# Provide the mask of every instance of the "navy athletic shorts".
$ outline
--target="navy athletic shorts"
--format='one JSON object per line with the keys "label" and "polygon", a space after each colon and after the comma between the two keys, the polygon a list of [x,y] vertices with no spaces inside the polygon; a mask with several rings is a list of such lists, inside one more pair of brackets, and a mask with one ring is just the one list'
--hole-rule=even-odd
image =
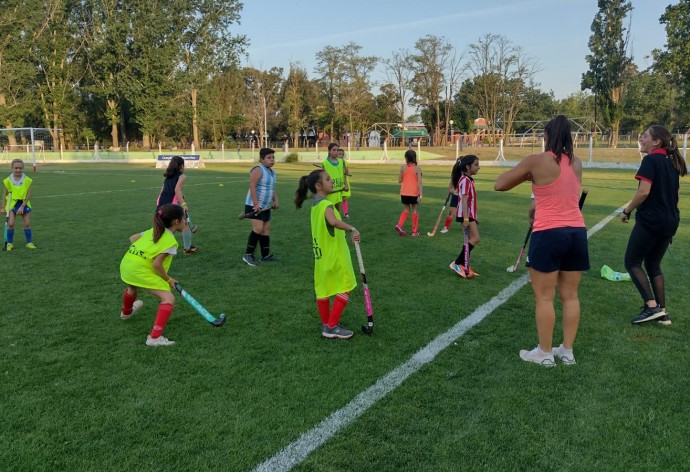
{"label": "navy athletic shorts", "polygon": [[533,232],[531,238],[526,265],[540,272],[569,271],[585,271],[590,269],[586,228],[565,227]]}
{"label": "navy athletic shorts", "polygon": [[450,202],[450,206],[451,208],[459,206],[458,205],[458,195],[454,194],[452,194]]}
{"label": "navy athletic shorts", "polygon": [[[253,214],[246,217],[248,219],[253,219],[260,220],[265,222],[271,220],[271,210],[269,209],[256,214]],[[254,207],[250,205],[245,205],[245,214],[250,213],[254,211]]]}

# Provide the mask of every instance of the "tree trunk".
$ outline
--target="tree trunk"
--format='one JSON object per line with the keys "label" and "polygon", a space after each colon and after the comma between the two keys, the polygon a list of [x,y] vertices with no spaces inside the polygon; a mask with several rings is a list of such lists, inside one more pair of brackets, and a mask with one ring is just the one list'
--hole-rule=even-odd
{"label": "tree trunk", "polygon": [[198,90],[193,87],[191,91],[191,96],[193,115],[192,129],[193,131],[193,142],[197,151],[200,147],[199,145],[198,124],[198,119],[197,98]]}
{"label": "tree trunk", "polygon": [[107,115],[108,120],[111,124],[111,132],[112,146],[115,148],[119,147],[118,124],[117,108],[115,100],[108,99],[106,103],[107,107]]}
{"label": "tree trunk", "polygon": [[613,149],[616,149],[618,144],[618,137],[620,126],[620,121],[621,120],[617,119],[611,122],[611,135],[609,141],[609,147]]}
{"label": "tree trunk", "polygon": [[143,147],[150,150],[151,148],[151,143],[150,136],[148,133],[144,133],[142,139],[143,143]]}

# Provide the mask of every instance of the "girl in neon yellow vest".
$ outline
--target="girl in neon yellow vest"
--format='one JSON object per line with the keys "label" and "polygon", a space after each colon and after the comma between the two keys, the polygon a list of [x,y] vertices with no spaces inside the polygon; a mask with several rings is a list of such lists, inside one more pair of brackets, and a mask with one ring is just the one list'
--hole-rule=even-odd
{"label": "girl in neon yellow vest", "polygon": [[[350,253],[345,236],[345,232],[351,232],[352,241],[359,242],[360,234],[355,228],[341,221],[340,214],[332,202],[326,198],[333,190],[333,180],[325,170],[320,169],[312,172],[308,175],[300,178],[294,204],[299,210],[306,199],[310,190],[314,195],[314,201],[311,207],[311,220],[312,248],[314,256],[314,281],[317,304],[322,323],[322,335],[327,338],[349,339],[354,335],[351,331],[339,325],[340,318],[349,298],[349,292],[357,286]],[[332,308],[328,299],[335,296]]]}
{"label": "girl in neon yellow vest", "polygon": [[32,210],[30,201],[32,190],[31,186],[32,182],[31,178],[24,174],[24,162],[20,159],[15,159],[11,162],[12,174],[3,180],[3,188],[1,214],[7,213],[6,250],[11,251],[14,247],[14,230],[16,217],[21,216],[23,221],[26,247],[30,249],[37,249],[32,240],[32,232],[30,218],[30,214]]}
{"label": "girl in neon yellow vest", "polygon": [[146,346],[168,346],[175,343],[162,336],[165,326],[173,311],[174,305],[174,296],[171,290],[177,282],[168,272],[172,261],[172,256],[176,255],[178,246],[174,233],[183,230],[186,224],[185,212],[181,206],[174,204],[164,204],[155,212],[152,229],[132,235],[129,239],[131,243],[120,264],[121,279],[127,284],[123,297],[121,319],[128,320],[144,303],[136,298],[141,287],[160,299],[156,319],[152,330],[146,341]]}

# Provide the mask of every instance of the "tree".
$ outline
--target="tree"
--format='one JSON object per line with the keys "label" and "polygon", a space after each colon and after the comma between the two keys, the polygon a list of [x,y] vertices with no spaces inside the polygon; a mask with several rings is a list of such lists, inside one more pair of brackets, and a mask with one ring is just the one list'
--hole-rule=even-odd
{"label": "tree", "polygon": [[642,133],[645,128],[653,124],[664,124],[668,126],[676,120],[676,103],[681,102],[678,96],[678,90],[670,80],[670,77],[655,71],[646,71],[640,72],[633,66],[631,71],[631,78],[628,85],[624,105],[624,112],[621,124],[621,131],[632,133]]}
{"label": "tree", "polygon": [[630,34],[630,27],[624,27],[624,21],[633,8],[629,0],[598,0],[599,10],[595,16],[591,26],[592,33],[588,43],[591,53],[585,57],[589,65],[589,70],[583,74],[581,84],[582,90],[590,90],[596,95],[596,103],[600,107],[602,117],[611,130],[609,141],[609,145],[612,149],[617,147],[620,123],[623,112],[623,108],[626,85],[626,69],[632,62],[632,57],[627,54]]}
{"label": "tree", "polygon": [[120,0],[111,1],[101,0],[91,5],[92,9],[87,12],[86,49],[88,80],[85,90],[94,94],[102,99],[105,106],[103,113],[110,125],[112,145],[118,148],[119,142],[118,124],[121,120],[124,99],[124,85],[128,80],[126,73],[126,66],[129,59],[128,42],[131,37],[128,28],[129,23],[128,18],[135,13],[127,7],[127,2]]}
{"label": "tree", "polygon": [[679,0],[677,4],[667,6],[665,12],[660,18],[660,23],[665,24],[667,42],[665,51],[653,50],[653,56],[655,60],[654,68],[668,75],[670,80],[678,89],[682,95],[682,99],[677,101],[682,115],[678,125],[687,125],[690,121],[690,0]]}
{"label": "tree", "polygon": [[82,5],[78,0],[48,0],[42,3],[42,18],[36,29],[31,32],[32,40],[29,56],[34,66],[39,72],[39,77],[36,83],[36,87],[45,126],[52,129],[53,141],[56,145],[60,145],[59,136],[55,130],[62,128],[69,115],[75,113],[75,103],[79,102],[74,85],[81,81],[85,72],[81,57],[85,43],[81,32],[83,24]]}
{"label": "tree", "polygon": [[314,94],[309,93],[312,84],[309,80],[306,70],[297,64],[291,64],[290,70],[282,91],[280,108],[286,130],[292,137],[293,146],[299,146],[299,139],[300,133],[305,131],[308,126],[311,114],[311,106],[309,96]]}
{"label": "tree", "polygon": [[208,84],[209,80],[222,69],[236,64],[246,44],[246,38],[242,36],[232,36],[230,27],[239,20],[239,14],[243,5],[237,0],[188,0],[183,16],[184,24],[180,41],[182,60],[184,67],[184,78],[192,112],[192,135],[195,146],[199,148],[199,119],[198,96],[200,88]]}
{"label": "tree", "polygon": [[370,75],[378,60],[375,56],[360,56],[361,45],[351,42],[341,47],[327,46],[316,54],[317,64],[315,71],[318,76],[317,81],[320,85],[321,93],[327,106],[318,116],[329,131],[332,139],[339,134],[340,128],[344,126],[352,131],[355,120],[363,121],[363,110],[368,106],[372,99],[371,92]]}
{"label": "tree", "polygon": [[439,145],[439,137],[441,136],[440,125],[441,108],[440,110],[441,95],[446,85],[445,73],[449,63],[454,56],[454,47],[444,39],[433,35],[428,35],[416,41],[415,46],[417,53],[411,56],[412,61],[411,65],[414,72],[414,77],[412,86],[415,96],[416,103],[425,107],[427,111],[423,116],[427,116],[431,120],[429,124],[433,130],[433,140],[435,145]]}
{"label": "tree", "polygon": [[[411,54],[405,49],[401,49],[392,53],[391,58],[384,61],[386,68],[386,73],[390,84],[395,88],[395,92],[398,98],[398,104],[402,136],[401,142],[404,146],[404,129],[406,118],[406,106],[410,98],[411,88],[413,76],[413,72],[410,67],[411,61]],[[387,128],[387,136],[390,136],[390,127]]]}
{"label": "tree", "polygon": [[503,35],[487,34],[469,46],[469,61],[467,65],[468,70],[473,74],[474,87],[471,99],[475,106],[487,121],[489,128],[489,135],[494,139],[500,124],[504,135],[510,135],[514,120],[526,104],[530,91],[536,87],[533,82],[534,77],[539,68],[537,61],[524,53],[521,47],[515,45]]}

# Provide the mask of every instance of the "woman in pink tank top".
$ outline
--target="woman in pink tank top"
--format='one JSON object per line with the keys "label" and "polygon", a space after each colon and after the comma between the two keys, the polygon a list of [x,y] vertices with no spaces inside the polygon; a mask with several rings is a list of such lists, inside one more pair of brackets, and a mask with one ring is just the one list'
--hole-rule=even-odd
{"label": "woman in pink tank top", "polygon": [[[589,263],[586,228],[578,203],[581,189],[582,163],[573,153],[573,143],[568,119],[561,114],[548,122],[544,130],[545,152],[527,156],[514,168],[499,176],[493,188],[498,191],[509,190],[526,181],[531,181],[536,205],[534,222],[527,263],[530,273],[535,300],[536,321],[539,343],[533,350],[520,350],[520,357],[524,360],[550,367],[555,365],[555,359],[560,359],[565,365],[574,365],[575,361],[572,348],[577,333],[580,317],[580,307],[578,293],[582,272],[589,269]],[[555,320],[554,300],[556,287],[562,304],[563,343],[554,349],[552,343]]]}

